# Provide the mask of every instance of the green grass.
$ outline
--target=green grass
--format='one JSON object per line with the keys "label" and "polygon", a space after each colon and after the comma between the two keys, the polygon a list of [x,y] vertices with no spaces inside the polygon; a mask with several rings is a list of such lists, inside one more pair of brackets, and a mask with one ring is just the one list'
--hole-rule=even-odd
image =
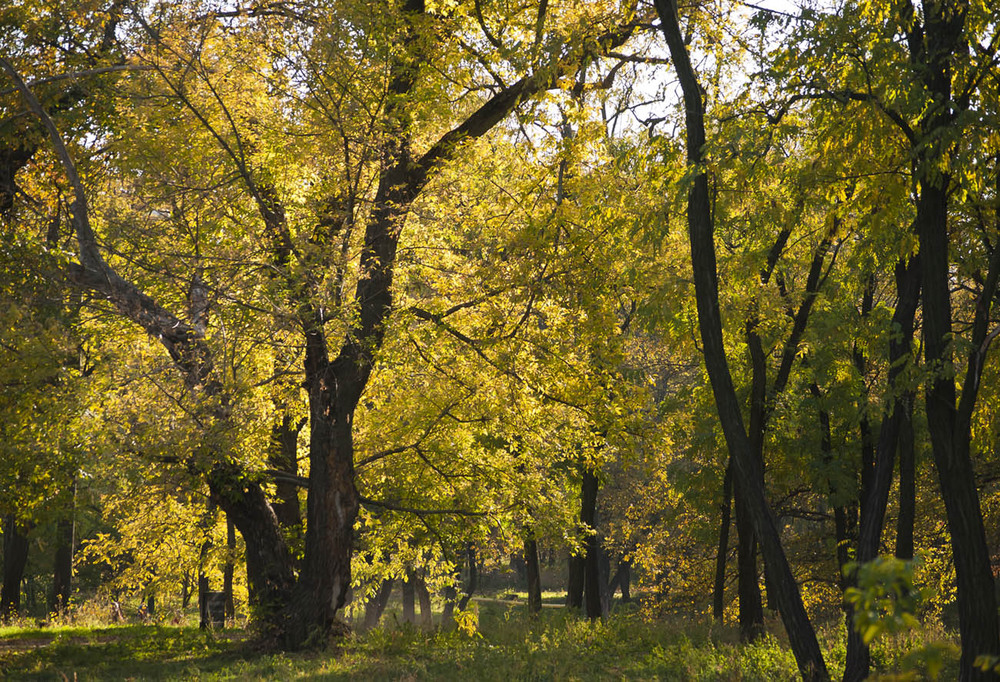
{"label": "green grass", "polygon": [[[188,626],[134,625],[113,627],[24,629],[0,629],[0,676],[12,680],[406,680],[795,680],[795,662],[786,645],[775,635],[751,645],[739,645],[735,630],[692,619],[646,623],[635,612],[619,611],[605,623],[590,623],[556,608],[546,608],[538,620],[527,619],[523,605],[498,599],[478,602],[479,630],[473,637],[460,632],[428,633],[394,626],[350,638],[329,651],[291,654],[256,651],[241,630],[229,630],[213,635]],[[921,666],[904,655],[926,643],[918,637],[877,648],[875,658],[883,672],[903,671],[901,666]],[[831,669],[843,664],[842,641],[826,641]],[[941,679],[947,679],[957,654],[947,653]]]}

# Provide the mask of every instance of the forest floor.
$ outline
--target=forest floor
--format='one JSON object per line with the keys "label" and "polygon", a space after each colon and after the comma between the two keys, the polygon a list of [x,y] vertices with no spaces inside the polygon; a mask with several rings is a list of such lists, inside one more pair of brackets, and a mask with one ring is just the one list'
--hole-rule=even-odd
{"label": "forest floor", "polygon": [[[559,608],[546,608],[538,619],[527,619],[523,598],[504,597],[476,601],[477,629],[434,634],[396,625],[399,616],[387,612],[387,627],[351,637],[324,652],[270,653],[257,650],[241,628],[213,632],[200,631],[197,627],[148,624],[84,627],[0,628],[0,677],[11,680],[327,680],[752,680],[771,681],[797,679],[794,660],[783,638],[771,635],[754,644],[739,644],[736,629],[693,618],[646,621],[633,609],[618,609],[607,621],[590,623]],[[923,632],[895,638],[875,647],[873,659],[882,679],[930,679],[952,680],[957,674],[957,650],[944,634]],[[821,636],[834,680],[843,665],[843,636]]]}

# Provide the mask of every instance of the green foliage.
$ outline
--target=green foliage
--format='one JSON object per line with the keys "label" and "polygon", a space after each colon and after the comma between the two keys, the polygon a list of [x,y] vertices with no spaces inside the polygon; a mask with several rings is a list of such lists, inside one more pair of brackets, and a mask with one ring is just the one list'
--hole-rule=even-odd
{"label": "green foliage", "polygon": [[925,591],[914,585],[914,562],[897,559],[893,557],[878,557],[872,561],[861,565],[851,564],[846,569],[853,572],[856,580],[856,586],[845,590],[844,599],[852,606],[854,615],[854,626],[866,643],[870,643],[883,634],[897,634],[920,626],[917,616],[921,604],[928,596]]}

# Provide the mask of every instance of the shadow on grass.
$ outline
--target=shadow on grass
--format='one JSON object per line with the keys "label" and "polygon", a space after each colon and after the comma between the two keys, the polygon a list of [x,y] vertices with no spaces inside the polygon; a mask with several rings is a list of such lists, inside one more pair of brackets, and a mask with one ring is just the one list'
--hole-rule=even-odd
{"label": "shadow on grass", "polygon": [[136,625],[123,627],[99,628],[75,628],[51,632],[32,632],[14,633],[0,639],[0,674],[8,680],[139,679],[173,679],[185,677],[188,672],[209,672],[222,669],[249,656],[254,656],[243,640],[242,633],[216,635],[193,628]]}

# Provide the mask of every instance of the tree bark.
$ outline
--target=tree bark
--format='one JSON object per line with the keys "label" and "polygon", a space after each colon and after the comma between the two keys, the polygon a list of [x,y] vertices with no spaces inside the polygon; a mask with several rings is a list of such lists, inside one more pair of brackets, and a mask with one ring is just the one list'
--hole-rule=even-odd
{"label": "tree bark", "polygon": [[227,517],[227,554],[224,566],[223,579],[223,591],[225,595],[225,615],[226,619],[231,621],[235,616],[235,608],[233,588],[234,570],[234,556],[236,545],[235,524]]}
{"label": "tree bark", "polygon": [[462,611],[466,610],[471,599],[478,588],[478,579],[479,575],[477,563],[477,557],[475,547],[470,543],[467,548],[466,554],[468,565],[469,574],[465,593],[459,602],[458,609]]}
{"label": "tree bark", "polygon": [[706,364],[721,423],[731,455],[737,480],[746,483],[743,490],[765,561],[772,574],[776,588],[776,600],[800,672],[805,680],[829,680],[829,675],[812,626],[805,611],[797,586],[781,544],[779,530],[767,502],[762,480],[763,474],[752,449],[728,366],[722,335],[712,217],[703,152],[705,140],[702,94],[681,33],[675,0],[656,0],[655,4],[674,66],[682,88],[686,114],[687,156],[694,173],[689,191],[687,215],[700,331]]}
{"label": "tree bark", "polygon": [[420,609],[420,616],[419,623],[421,628],[425,631],[431,631],[434,627],[432,607],[430,594],[423,576],[417,575],[415,578],[415,589]]}
{"label": "tree bark", "polygon": [[527,605],[529,614],[533,617],[537,616],[541,611],[542,605],[539,560],[537,542],[533,533],[529,530],[524,541],[524,554],[527,577]]}
{"label": "tree bark", "polygon": [[63,511],[64,516],[57,521],[56,530],[56,540],[57,544],[54,560],[53,589],[49,605],[49,613],[63,614],[68,606],[72,588],[72,567],[75,539],[75,519],[76,483],[75,478],[62,496],[64,507]]}
{"label": "tree bark", "polygon": [[408,572],[402,583],[402,608],[403,622],[410,625],[416,625],[415,594],[415,578],[412,572]]}
{"label": "tree bark", "polygon": [[389,601],[395,580],[391,578],[384,579],[375,594],[365,603],[365,614],[363,624],[364,631],[371,631],[377,626],[386,607]]}
{"label": "tree bark", "polygon": [[[898,399],[889,405],[881,423],[874,458],[874,470],[870,478],[866,499],[861,500],[857,557],[859,564],[873,560],[878,553],[894,468],[894,459],[904,412],[904,404]],[[887,387],[890,395],[901,395],[900,387],[907,360],[911,357],[915,315],[920,299],[922,275],[921,258],[919,252],[907,262],[901,259],[897,264],[895,273],[897,300],[890,327],[899,331],[890,336]],[[867,678],[870,668],[870,651],[852,625],[848,628],[847,651],[844,678],[845,682],[856,682]],[[853,584],[853,578],[849,578],[849,586]]]}
{"label": "tree bark", "polygon": [[731,514],[733,491],[732,468],[731,461],[727,466],[723,484],[720,524],[713,595],[713,619],[720,622],[723,620],[725,602],[724,600],[726,569],[728,553],[728,544],[731,521]]}
{"label": "tree bark", "polygon": [[914,542],[913,538],[916,508],[915,474],[916,476],[913,412],[915,395],[909,391],[900,407],[903,411],[898,440],[899,464],[899,510],[897,522],[895,557],[905,560],[912,560],[914,556]]}
{"label": "tree bark", "polygon": [[0,618],[5,623],[20,612],[21,605],[21,588],[28,556],[29,546],[27,535],[13,515],[9,515],[4,518],[3,524],[4,546],[4,570],[2,592],[0,592]]}
{"label": "tree bark", "polygon": [[[304,422],[295,423],[291,415],[285,413],[279,422],[272,427],[272,441],[269,456],[269,465],[277,471],[288,474],[294,477],[298,477],[298,436]],[[280,526],[285,530],[300,528],[302,523],[300,504],[298,494],[298,486],[290,480],[278,479],[275,485],[277,499],[272,506]]]}

